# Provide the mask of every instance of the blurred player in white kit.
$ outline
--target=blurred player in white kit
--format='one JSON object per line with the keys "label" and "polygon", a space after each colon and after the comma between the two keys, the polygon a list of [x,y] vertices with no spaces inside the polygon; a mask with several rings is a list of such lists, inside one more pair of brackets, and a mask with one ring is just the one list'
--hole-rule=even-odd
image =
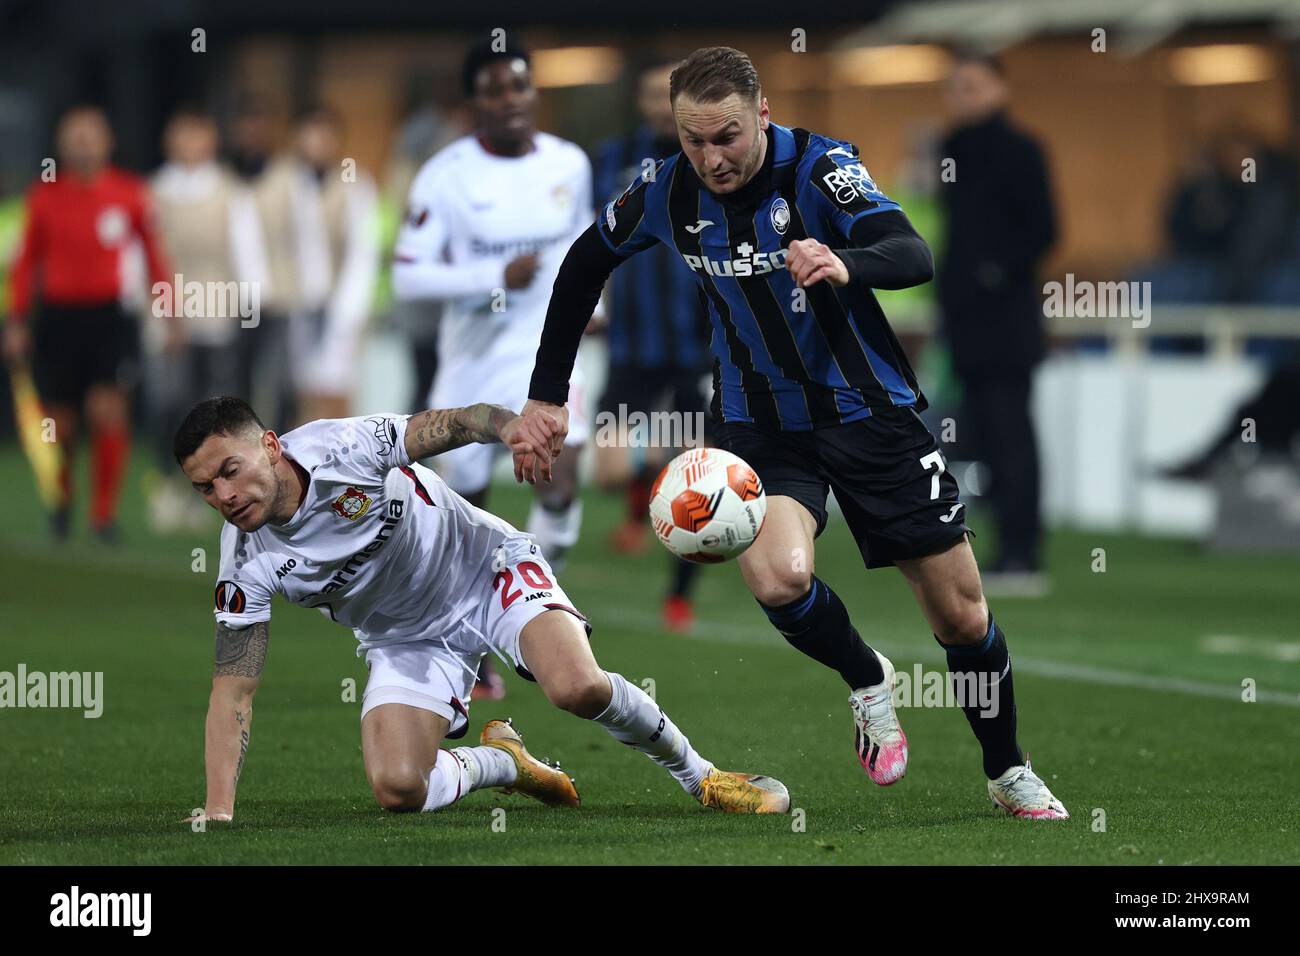
{"label": "blurred player in white kit", "polygon": [[[519,409],[524,403],[553,282],[572,240],[584,230],[592,217],[592,180],[589,160],[579,146],[535,129],[536,94],[526,51],[512,45],[498,51],[486,42],[470,49],[462,70],[463,87],[475,111],[475,131],[448,145],[423,166],[411,187],[407,215],[394,252],[393,287],[398,299],[439,299],[447,302],[438,342],[440,364],[429,399],[431,407],[459,407],[487,401]],[[556,460],[552,483],[538,486],[527,526],[553,566],[562,567],[565,554],[578,538],[582,507],[578,495],[578,453],[590,430],[582,410],[581,380],[575,380],[569,404],[575,411],[565,443],[570,451]],[[451,488],[476,506],[485,507],[492,469],[501,446],[468,445],[439,456],[439,473]]]}

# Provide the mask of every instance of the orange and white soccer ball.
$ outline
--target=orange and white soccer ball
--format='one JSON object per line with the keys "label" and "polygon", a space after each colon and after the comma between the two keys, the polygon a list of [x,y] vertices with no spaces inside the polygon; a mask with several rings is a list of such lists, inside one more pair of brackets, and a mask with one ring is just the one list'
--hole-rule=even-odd
{"label": "orange and white soccer ball", "polygon": [[718,448],[699,448],[682,453],[666,465],[653,485],[649,511],[652,528],[665,547],[680,558],[699,563],[718,563],[738,556],[752,544],[761,529],[766,514],[766,497],[760,480],[752,468],[738,456]]}

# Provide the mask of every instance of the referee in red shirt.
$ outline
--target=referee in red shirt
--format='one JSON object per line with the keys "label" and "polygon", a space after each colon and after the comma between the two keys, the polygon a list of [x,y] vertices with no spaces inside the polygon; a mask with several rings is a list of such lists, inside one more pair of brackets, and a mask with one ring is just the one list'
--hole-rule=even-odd
{"label": "referee in red shirt", "polygon": [[[65,539],[69,531],[72,490],[70,455],[83,411],[90,436],[93,484],[90,519],[95,536],[110,542],[117,538],[116,505],[129,454],[129,391],[139,370],[139,327],[120,305],[123,289],[122,254],[138,237],[147,257],[151,283],[172,281],[171,271],[154,228],[145,181],[109,164],[113,137],[105,115],[96,107],[79,106],[63,114],[57,132],[58,159],[53,180],[37,182],[28,193],[24,234],[11,277],[10,318],[4,329],[4,353],[12,364],[32,357],[32,370],[38,394],[55,423],[56,438],[64,450],[60,500],[51,519],[54,536]],[[180,325],[175,319],[169,321],[169,351],[179,346]]]}

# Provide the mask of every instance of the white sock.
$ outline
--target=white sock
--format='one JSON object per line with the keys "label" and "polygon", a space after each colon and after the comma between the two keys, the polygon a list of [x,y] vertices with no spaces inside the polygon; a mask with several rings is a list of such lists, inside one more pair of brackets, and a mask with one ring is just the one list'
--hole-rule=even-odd
{"label": "white sock", "polygon": [[575,498],[565,510],[560,512],[547,511],[536,499],[532,504],[527,524],[527,532],[534,535],[543,554],[556,572],[560,573],[567,551],[575,545],[579,536],[582,514],[582,501]]}
{"label": "white sock", "polygon": [[480,746],[441,750],[429,778],[428,791],[423,811],[434,811],[450,804],[475,790],[512,784],[518,775],[513,759],[500,749]]}
{"label": "white sock", "polygon": [[605,672],[611,684],[612,697],[609,706],[594,719],[620,742],[635,747],[669,772],[688,793],[698,799],[702,780],[714,767],[695,751],[686,737],[647,694],[617,673]]}
{"label": "white sock", "polygon": [[470,782],[469,790],[474,790],[511,785],[517,780],[517,768],[512,757],[504,751],[494,747],[479,746],[454,748],[451,752],[469,766]]}

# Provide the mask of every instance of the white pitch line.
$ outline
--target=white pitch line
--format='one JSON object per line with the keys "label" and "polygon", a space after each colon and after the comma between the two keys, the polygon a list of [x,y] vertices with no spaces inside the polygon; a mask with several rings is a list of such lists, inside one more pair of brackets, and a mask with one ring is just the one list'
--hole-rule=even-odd
{"label": "white pitch line", "polygon": [[1211,654],[1234,655],[1241,655],[1286,663],[1300,663],[1300,642],[1289,642],[1258,638],[1250,638],[1236,635],[1213,634],[1204,636],[1200,642],[1200,647],[1203,652]]}
{"label": "white pitch line", "polygon": [[[1242,703],[1240,687],[1187,679],[1113,670],[1089,665],[1040,659],[1013,654],[1015,671],[1046,677],[1107,686],[1124,687],[1167,693],[1176,693]],[[683,639],[719,643],[778,646],[784,642],[764,623],[757,623],[751,628],[727,622],[708,622],[697,619],[695,632]],[[622,608],[602,608],[599,616],[593,616],[593,625],[599,627],[600,620],[610,620],[622,628],[669,638],[676,637],[645,615]],[[910,659],[940,662],[947,660],[942,651],[923,642],[913,647],[874,641],[870,643],[887,655]],[[1256,702],[1300,708],[1300,693],[1255,689]]]}

